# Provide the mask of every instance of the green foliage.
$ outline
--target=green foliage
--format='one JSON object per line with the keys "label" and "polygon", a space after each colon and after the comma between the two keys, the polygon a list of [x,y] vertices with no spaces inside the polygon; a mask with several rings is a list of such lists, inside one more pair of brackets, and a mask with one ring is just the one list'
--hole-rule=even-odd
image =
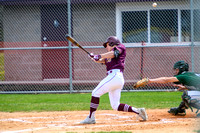
{"label": "green foliage", "polygon": [[0,53],[0,81],[3,81],[5,78],[4,73],[5,75],[4,66],[4,54],[2,53]]}
{"label": "green foliage", "polygon": [[[0,94],[0,111],[7,112],[15,112],[24,111],[26,112],[35,111],[39,112],[44,111],[63,111],[84,110],[89,110],[91,97],[91,93],[82,93],[80,94]],[[143,107],[151,109],[158,108],[167,108],[174,107],[178,106],[181,101],[181,97],[182,93],[180,92],[122,92],[121,97],[121,103],[125,103],[130,105],[134,107]],[[109,100],[108,94],[104,94],[100,99],[100,104],[98,108],[98,110],[112,110]]]}

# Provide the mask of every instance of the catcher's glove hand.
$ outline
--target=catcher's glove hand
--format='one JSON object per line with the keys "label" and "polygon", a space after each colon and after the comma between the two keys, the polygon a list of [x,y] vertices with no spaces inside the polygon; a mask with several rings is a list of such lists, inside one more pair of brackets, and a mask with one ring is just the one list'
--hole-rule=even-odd
{"label": "catcher's glove hand", "polygon": [[143,87],[146,86],[149,80],[148,78],[142,78],[144,79],[140,80],[133,85],[133,86],[135,89],[139,87]]}

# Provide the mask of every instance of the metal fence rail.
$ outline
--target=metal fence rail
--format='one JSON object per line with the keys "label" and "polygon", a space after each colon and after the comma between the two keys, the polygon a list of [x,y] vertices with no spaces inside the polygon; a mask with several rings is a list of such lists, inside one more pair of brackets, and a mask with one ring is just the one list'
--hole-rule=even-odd
{"label": "metal fence rail", "polygon": [[185,60],[190,66],[190,71],[200,73],[200,22],[200,0],[161,0],[157,1],[157,6],[153,8],[151,0],[146,0],[138,2],[123,0],[103,0],[99,1],[87,0],[80,1],[72,0],[63,1],[57,0],[53,1],[33,0],[24,1],[18,0],[12,1],[8,0],[0,1],[0,93],[62,93],[91,92],[106,75],[106,69],[104,65],[94,63],[83,51],[66,40],[65,34],[71,35],[85,48],[90,52],[96,54],[107,52],[102,45],[108,37],[113,35],[117,36],[126,47],[127,53],[125,70],[124,73],[125,83],[123,91],[174,91],[172,84],[151,84],[145,87],[142,87],[137,90],[133,90],[132,85],[137,81],[144,77],[154,78],[158,77],[173,76],[172,68],[174,63],[179,60]]}

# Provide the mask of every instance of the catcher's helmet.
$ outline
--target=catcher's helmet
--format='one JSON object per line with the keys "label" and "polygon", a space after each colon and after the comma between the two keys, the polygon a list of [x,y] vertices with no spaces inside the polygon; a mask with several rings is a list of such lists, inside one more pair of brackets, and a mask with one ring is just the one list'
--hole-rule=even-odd
{"label": "catcher's helmet", "polygon": [[188,63],[184,62],[186,61],[180,60],[182,61],[178,61],[175,63],[173,68],[175,69],[179,69],[179,71],[178,75],[185,71],[188,71],[189,70],[189,66]]}
{"label": "catcher's helmet", "polygon": [[106,49],[107,45],[105,44],[109,43],[109,46],[113,47],[112,46],[120,44],[120,40],[115,36],[112,36],[108,37],[106,41],[103,45]]}

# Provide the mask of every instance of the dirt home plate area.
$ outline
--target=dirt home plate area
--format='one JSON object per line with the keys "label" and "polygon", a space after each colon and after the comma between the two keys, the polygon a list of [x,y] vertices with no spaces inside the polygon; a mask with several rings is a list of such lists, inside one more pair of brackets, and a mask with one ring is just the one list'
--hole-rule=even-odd
{"label": "dirt home plate area", "polygon": [[122,131],[138,133],[188,133],[199,132],[200,127],[200,119],[196,117],[195,111],[187,110],[187,116],[175,116],[171,115],[166,111],[169,109],[147,109],[149,120],[147,121],[142,121],[133,113],[120,112],[111,110],[98,110],[96,113],[96,124],[90,124],[82,125],[78,123],[85,119],[90,111],[75,111],[41,112],[20,112],[12,113],[0,112],[0,133],[52,133],[81,132],[106,132],[113,131],[117,132]]}

